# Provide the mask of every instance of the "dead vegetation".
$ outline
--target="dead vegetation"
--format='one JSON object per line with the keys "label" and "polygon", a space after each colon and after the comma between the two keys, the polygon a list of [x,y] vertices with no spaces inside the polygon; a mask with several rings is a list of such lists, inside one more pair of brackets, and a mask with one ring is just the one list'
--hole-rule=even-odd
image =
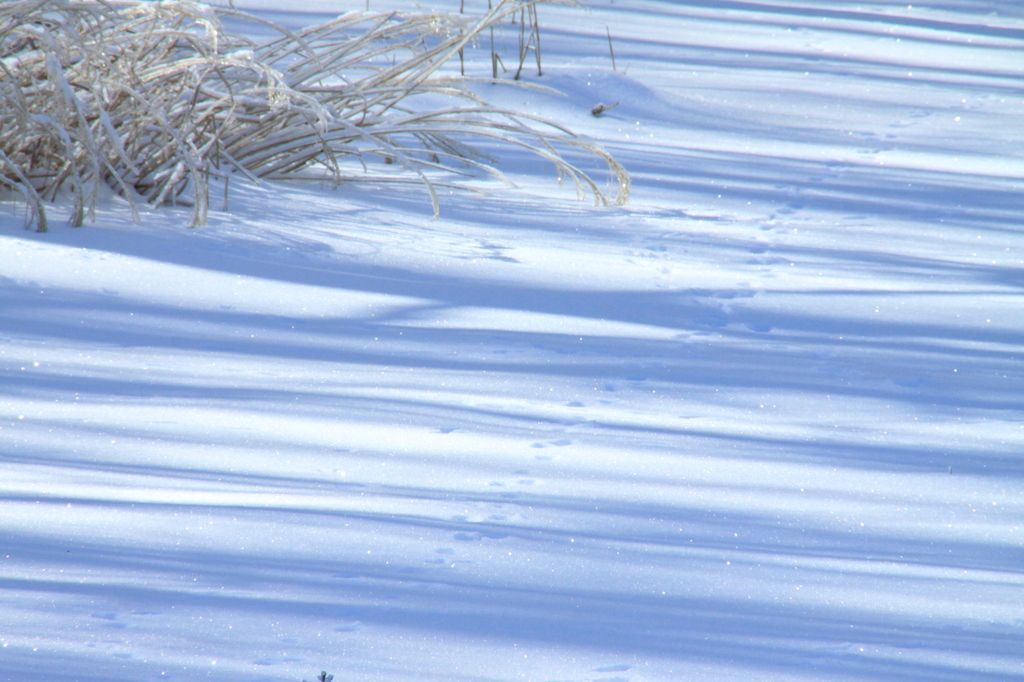
{"label": "dead vegetation", "polygon": [[[452,185],[482,169],[501,178],[494,159],[471,146],[475,138],[522,146],[552,163],[558,174],[600,203],[625,202],[630,184],[625,170],[607,153],[556,124],[487,105],[472,93],[468,79],[440,69],[502,20],[534,10],[539,0],[503,0],[482,16],[352,11],[324,24],[296,32],[240,11],[192,2],[17,0],[0,4],[0,184],[21,193],[28,207],[27,226],[46,231],[45,204],[67,191],[72,198],[71,225],[81,226],[101,195],[111,191],[125,198],[136,220],[140,203],[192,205],[192,226],[206,223],[212,184],[223,185],[225,205],[229,178],[267,179],[324,178],[330,181],[421,182],[438,212],[437,187]],[[560,152],[575,147],[601,158],[612,172],[613,196]],[[224,27],[257,27],[273,36],[259,43],[245,36],[254,32]]]}

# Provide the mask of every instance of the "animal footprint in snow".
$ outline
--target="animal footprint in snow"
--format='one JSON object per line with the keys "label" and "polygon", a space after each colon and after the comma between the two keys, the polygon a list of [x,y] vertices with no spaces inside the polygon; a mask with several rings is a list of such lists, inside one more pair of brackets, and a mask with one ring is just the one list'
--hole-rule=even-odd
{"label": "animal footprint in snow", "polygon": [[[615,665],[605,666],[594,669],[594,672],[604,673],[625,672],[631,669],[632,666],[628,664],[619,664]],[[591,682],[631,682],[629,677],[615,676],[613,677],[608,677],[594,678]]]}
{"label": "animal footprint in snow", "polygon": [[105,621],[105,627],[117,629],[123,629],[128,627],[128,624],[123,622],[118,621],[118,613],[94,613],[91,617]]}
{"label": "animal footprint in snow", "polygon": [[503,539],[508,537],[508,534],[497,532],[474,532],[470,533],[464,532],[460,532],[453,535],[454,539],[461,542],[478,542],[485,538],[498,540]]}

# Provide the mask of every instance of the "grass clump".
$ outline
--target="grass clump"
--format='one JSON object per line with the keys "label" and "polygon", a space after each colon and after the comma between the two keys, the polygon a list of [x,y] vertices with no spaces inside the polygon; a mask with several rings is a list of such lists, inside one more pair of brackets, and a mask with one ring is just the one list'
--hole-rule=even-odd
{"label": "grass clump", "polygon": [[[332,682],[334,678],[334,674],[330,674],[323,670],[316,678],[316,682]],[[303,682],[307,682],[304,679]]]}
{"label": "grass clump", "polygon": [[[136,221],[139,203],[192,205],[192,226],[205,224],[210,204],[211,177],[222,180],[227,205],[228,178],[237,174],[257,182],[261,179],[326,178],[333,181],[422,182],[438,212],[437,188],[482,169],[501,178],[494,159],[469,146],[474,138],[522,146],[553,163],[560,178],[570,178],[580,195],[591,194],[597,203],[625,202],[630,184],[625,170],[606,152],[553,123],[487,105],[471,92],[472,79],[440,72],[442,66],[502,20],[534,8],[542,0],[503,0],[479,18],[439,13],[349,12],[323,24],[296,32],[230,7],[214,7],[190,0],[164,2],[89,0],[8,0],[0,5],[0,185],[21,193],[28,207],[27,225],[46,231],[45,203],[67,189],[73,198],[71,224],[78,227],[94,211],[98,197],[111,190],[126,199]],[[579,148],[600,157],[611,171],[617,188],[610,199],[591,177],[567,160],[558,149]],[[272,36],[260,43],[226,27],[247,25]]]}

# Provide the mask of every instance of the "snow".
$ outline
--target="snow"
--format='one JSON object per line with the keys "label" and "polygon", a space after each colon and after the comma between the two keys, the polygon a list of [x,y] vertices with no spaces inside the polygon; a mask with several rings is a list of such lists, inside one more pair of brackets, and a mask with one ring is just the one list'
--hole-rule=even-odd
{"label": "snow", "polygon": [[[24,207],[9,195],[0,211],[0,674],[3,681],[311,680],[324,669],[338,681],[970,680],[1024,680],[1024,235],[1020,219],[1024,198],[1024,10],[1012,3],[942,0],[927,3],[596,0],[586,8],[541,7],[545,76],[528,78],[563,93],[480,85],[486,99],[546,117],[606,146],[633,174],[630,205],[596,209],[556,183],[550,169],[513,150],[495,149],[516,189],[481,179],[488,196],[450,193],[435,221],[424,191],[405,186],[232,185],[230,210],[189,231],[187,208],[151,210],[134,226],[124,204],[109,198],[85,229],[64,228],[57,205],[47,235],[21,230]],[[235,2],[296,26],[327,18],[337,3]],[[611,71],[606,28],[613,38],[618,71]],[[620,105],[593,117],[597,102]],[[486,75],[486,53],[470,65]]]}

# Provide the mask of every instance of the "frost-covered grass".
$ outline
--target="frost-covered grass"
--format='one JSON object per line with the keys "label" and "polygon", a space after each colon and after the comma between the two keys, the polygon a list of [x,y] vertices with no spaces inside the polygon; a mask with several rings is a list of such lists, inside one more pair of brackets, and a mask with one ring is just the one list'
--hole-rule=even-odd
{"label": "frost-covered grass", "polygon": [[[471,139],[493,139],[523,147],[552,163],[559,176],[572,179],[581,195],[588,190],[599,204],[608,202],[599,184],[561,155],[558,148],[575,147],[604,159],[615,178],[614,202],[626,200],[629,182],[625,170],[597,145],[579,139],[557,124],[486,104],[473,94],[466,79],[437,71],[482,34],[515,14],[522,17],[540,0],[503,0],[478,17],[442,12],[411,13],[354,11],[306,29],[293,31],[232,8],[216,8],[196,2],[60,2],[56,0],[26,0],[0,5],[0,182],[22,193],[29,208],[29,223],[47,230],[45,203],[67,187],[75,200],[70,223],[80,226],[106,188],[124,197],[137,220],[139,202],[193,204],[192,225],[206,224],[212,178],[219,178],[227,205],[230,174],[258,179],[325,178],[335,184],[362,178],[378,183],[420,181],[428,189],[435,212],[439,209],[436,187],[481,169],[502,178],[494,159],[466,144]],[[224,19],[268,27],[277,35],[260,43],[225,28]]]}

